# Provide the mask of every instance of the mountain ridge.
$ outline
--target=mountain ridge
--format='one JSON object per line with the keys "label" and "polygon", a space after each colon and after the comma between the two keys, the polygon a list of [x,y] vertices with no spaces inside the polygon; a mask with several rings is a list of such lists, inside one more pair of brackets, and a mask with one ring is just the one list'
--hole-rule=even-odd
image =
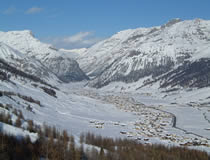
{"label": "mountain ridge", "polygon": [[183,65],[185,61],[195,61],[201,58],[210,58],[209,50],[210,46],[210,21],[199,19],[182,21],[179,19],[174,19],[163,25],[149,28],[140,28],[121,31],[109,38],[96,44],[87,50],[78,60],[81,67],[86,73],[88,75],[93,78],[89,85],[98,88],[102,87],[114,81],[122,81],[128,83],[135,82],[144,77],[152,75],[154,78],[169,71],[180,65]]}
{"label": "mountain ridge", "polygon": [[25,31],[18,31],[0,32],[0,42],[1,42],[17,50],[27,57],[35,59],[39,61],[43,64],[61,80],[64,82],[79,81],[83,80],[87,80],[89,78],[85,74],[80,68],[77,62],[73,59],[67,54],[62,54],[55,48],[51,45],[40,42],[39,40],[35,38],[31,31],[27,30],[23,30]]}

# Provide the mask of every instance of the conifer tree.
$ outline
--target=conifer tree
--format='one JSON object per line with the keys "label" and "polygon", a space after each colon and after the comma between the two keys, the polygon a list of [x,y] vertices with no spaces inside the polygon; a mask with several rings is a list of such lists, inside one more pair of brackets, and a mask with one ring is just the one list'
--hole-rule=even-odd
{"label": "conifer tree", "polygon": [[75,160],[76,158],[76,151],[74,138],[71,134],[70,139],[70,145],[69,150],[70,148],[70,154],[71,160]]}

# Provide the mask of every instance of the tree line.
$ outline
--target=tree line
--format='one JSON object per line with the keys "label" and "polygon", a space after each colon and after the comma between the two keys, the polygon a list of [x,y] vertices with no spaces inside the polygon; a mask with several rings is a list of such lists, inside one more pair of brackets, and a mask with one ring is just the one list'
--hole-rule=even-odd
{"label": "tree line", "polygon": [[[107,138],[89,133],[82,134],[80,137],[80,143],[76,143],[73,135],[69,135],[66,130],[60,132],[54,127],[50,127],[44,124],[43,129],[38,131],[39,136],[36,142],[32,143],[29,137],[25,137],[21,139],[17,139],[16,137],[0,133],[0,139],[4,141],[0,144],[0,159],[5,160],[28,160],[32,159],[34,160],[42,158],[50,160],[194,160],[192,159],[201,160],[210,160],[210,156],[205,152],[178,147],[168,147],[161,145],[147,145],[141,144],[133,140],[123,139],[118,138],[118,139]],[[89,147],[84,148],[84,144],[89,144]]]}
{"label": "tree line", "polygon": [[[32,143],[29,136],[25,137],[16,137],[3,133],[2,124],[0,124],[0,160],[39,160],[42,158],[48,160],[194,160],[192,159],[201,160],[210,160],[210,156],[206,152],[195,150],[190,149],[182,147],[169,147],[162,145],[148,145],[142,144],[137,141],[128,139],[124,139],[118,138],[116,139],[105,137],[91,133],[82,133],[79,138],[79,141],[75,141],[75,137],[73,135],[69,135],[66,130],[60,131],[54,126],[52,127],[44,123],[42,126],[37,125],[31,120],[26,120],[22,114],[21,110],[14,109],[13,114],[17,116],[16,121],[12,122],[11,115],[8,113],[0,112],[0,121],[7,124],[20,128],[27,130],[30,132],[38,133],[38,137],[36,141]],[[23,121],[27,121],[27,127],[24,129],[22,125]],[[5,108],[7,106],[0,105]]]}

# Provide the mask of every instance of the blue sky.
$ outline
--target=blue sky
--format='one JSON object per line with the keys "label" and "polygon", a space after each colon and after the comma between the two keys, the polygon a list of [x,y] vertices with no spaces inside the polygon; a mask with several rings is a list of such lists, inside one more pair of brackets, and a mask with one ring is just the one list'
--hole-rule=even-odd
{"label": "blue sky", "polygon": [[36,37],[42,40],[53,44],[58,47],[71,48],[87,47],[121,30],[132,28],[156,26],[161,25],[174,18],[180,18],[184,20],[197,18],[210,19],[210,0],[1,0],[0,7],[0,17],[1,21],[0,26],[0,31],[19,30],[27,29],[32,31]]}

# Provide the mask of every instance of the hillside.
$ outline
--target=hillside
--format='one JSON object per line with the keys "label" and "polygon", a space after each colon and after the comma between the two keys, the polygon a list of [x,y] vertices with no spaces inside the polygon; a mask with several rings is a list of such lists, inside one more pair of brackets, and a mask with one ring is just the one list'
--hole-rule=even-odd
{"label": "hillside", "polygon": [[1,42],[9,46],[22,53],[27,57],[33,58],[40,61],[43,64],[61,80],[64,82],[76,81],[87,80],[88,78],[80,68],[77,62],[71,58],[68,54],[62,54],[55,48],[51,45],[40,42],[39,40],[34,37],[31,31],[26,30],[24,31],[18,31],[0,32],[0,42]]}
{"label": "hillside", "polygon": [[[141,28],[122,31],[103,41],[96,44],[89,49],[80,57],[78,61],[81,67],[92,79],[89,85],[98,88],[108,85],[109,83],[119,81],[128,83],[135,82],[146,77],[152,77],[149,81],[155,80],[160,76],[169,72],[174,73],[178,66],[179,68],[179,72],[185,72],[183,68],[188,68],[195,65],[198,61],[207,62],[210,58],[210,35],[209,37],[210,29],[210,21],[198,19],[192,20],[182,21],[179,19],[174,19],[165,24],[164,25],[150,28]],[[187,76],[198,81],[197,76],[194,72],[189,72],[182,76],[183,77]],[[162,79],[166,85],[170,83],[172,77],[174,82],[178,77],[174,76],[169,78],[169,73],[167,78]],[[203,77],[209,80],[209,71],[207,66],[207,71]],[[203,83],[196,86],[209,86],[209,81],[204,85]],[[182,80],[178,81],[176,86],[182,86]],[[205,58],[205,61],[200,60]],[[196,69],[200,71],[200,68]]]}

